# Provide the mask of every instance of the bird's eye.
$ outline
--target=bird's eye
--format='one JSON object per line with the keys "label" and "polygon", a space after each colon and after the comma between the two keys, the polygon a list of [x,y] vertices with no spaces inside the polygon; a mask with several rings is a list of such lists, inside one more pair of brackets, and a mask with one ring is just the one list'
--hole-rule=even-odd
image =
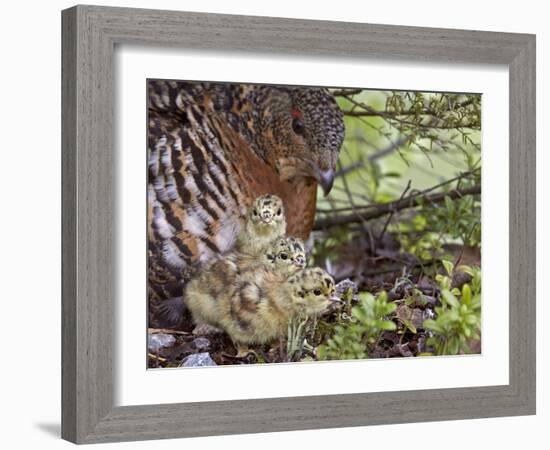
{"label": "bird's eye", "polygon": [[318,296],[321,295],[321,290],[319,289],[315,289],[314,291],[314,295]]}
{"label": "bird's eye", "polygon": [[254,209],[253,212],[254,216],[257,216],[258,214],[258,213],[257,209]]}
{"label": "bird's eye", "polygon": [[280,216],[282,212],[280,208],[279,208],[276,213],[278,217],[279,216]]}
{"label": "bird's eye", "polygon": [[304,123],[298,118],[294,118],[292,123],[292,127],[294,132],[299,135],[303,135],[304,134],[305,128]]}
{"label": "bird's eye", "polygon": [[288,255],[285,253],[281,253],[280,256],[280,258],[284,260],[288,259]]}

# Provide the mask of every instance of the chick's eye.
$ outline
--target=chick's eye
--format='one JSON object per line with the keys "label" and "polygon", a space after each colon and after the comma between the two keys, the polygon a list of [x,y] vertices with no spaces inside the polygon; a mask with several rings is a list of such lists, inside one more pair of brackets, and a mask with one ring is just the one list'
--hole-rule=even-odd
{"label": "chick's eye", "polygon": [[258,213],[257,209],[254,209],[253,212],[254,216],[257,216],[258,214]]}
{"label": "chick's eye", "polygon": [[280,256],[280,258],[284,260],[288,259],[288,255],[285,253],[281,253]]}
{"label": "chick's eye", "polygon": [[315,289],[314,291],[314,295],[318,296],[321,295],[321,290],[319,289]]}
{"label": "chick's eye", "polygon": [[282,212],[281,209],[279,208],[276,213],[278,217],[279,216],[283,213]]}
{"label": "chick's eye", "polygon": [[304,124],[302,120],[298,118],[294,118],[292,122],[292,127],[294,132],[299,135],[303,135],[305,130],[305,128]]}

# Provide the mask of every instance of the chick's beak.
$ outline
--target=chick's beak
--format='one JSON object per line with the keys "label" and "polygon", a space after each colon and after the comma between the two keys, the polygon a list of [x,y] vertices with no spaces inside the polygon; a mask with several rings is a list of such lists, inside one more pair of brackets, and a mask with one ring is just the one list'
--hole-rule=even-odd
{"label": "chick's beak", "polygon": [[323,190],[325,196],[327,196],[331,190],[334,182],[335,176],[335,170],[331,168],[326,170],[320,170],[318,173],[318,180]]}

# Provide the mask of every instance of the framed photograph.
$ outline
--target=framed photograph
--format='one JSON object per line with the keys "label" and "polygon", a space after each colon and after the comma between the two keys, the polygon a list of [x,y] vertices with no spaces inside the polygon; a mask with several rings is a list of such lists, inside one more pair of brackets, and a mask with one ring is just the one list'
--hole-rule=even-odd
{"label": "framed photograph", "polygon": [[63,303],[62,436],[70,442],[85,443],[200,436],[531,414],[535,412],[535,41],[533,35],[86,6],[76,6],[62,12],[63,142]]}

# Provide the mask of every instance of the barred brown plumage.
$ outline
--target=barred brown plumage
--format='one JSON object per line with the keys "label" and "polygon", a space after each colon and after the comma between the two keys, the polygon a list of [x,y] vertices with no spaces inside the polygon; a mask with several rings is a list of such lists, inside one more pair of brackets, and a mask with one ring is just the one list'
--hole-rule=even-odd
{"label": "barred brown plumage", "polygon": [[327,193],[331,188],[337,159],[344,133],[342,114],[332,96],[326,89],[319,88],[148,80],[148,294],[152,311],[164,300],[181,296],[185,283],[196,269],[216,255],[231,250],[242,226],[248,208],[256,197],[270,193],[281,198],[288,216],[287,233],[307,240],[313,224],[318,182]]}

